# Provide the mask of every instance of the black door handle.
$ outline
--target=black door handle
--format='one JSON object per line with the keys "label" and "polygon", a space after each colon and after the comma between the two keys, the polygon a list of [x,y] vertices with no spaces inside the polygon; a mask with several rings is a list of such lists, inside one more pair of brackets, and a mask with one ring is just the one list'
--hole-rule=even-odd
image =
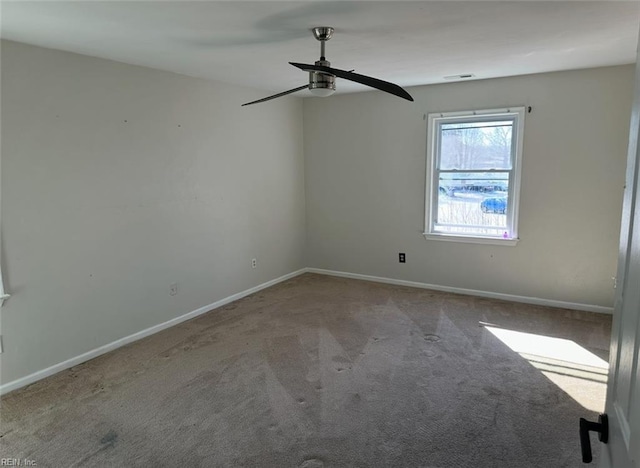
{"label": "black door handle", "polygon": [[592,463],[592,454],[589,431],[598,432],[600,441],[606,444],[608,441],[609,430],[608,425],[608,416],[605,414],[600,414],[597,423],[589,421],[583,418],[580,418],[580,438],[582,454],[582,459],[583,463]]}

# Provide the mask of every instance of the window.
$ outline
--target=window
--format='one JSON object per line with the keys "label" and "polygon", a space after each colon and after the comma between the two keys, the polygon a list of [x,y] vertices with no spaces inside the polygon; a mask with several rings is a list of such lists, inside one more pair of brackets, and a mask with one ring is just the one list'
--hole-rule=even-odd
{"label": "window", "polygon": [[524,107],[506,109],[429,114],[428,119],[425,234],[428,239],[435,239],[513,245],[517,242],[518,199],[519,195],[524,116]]}

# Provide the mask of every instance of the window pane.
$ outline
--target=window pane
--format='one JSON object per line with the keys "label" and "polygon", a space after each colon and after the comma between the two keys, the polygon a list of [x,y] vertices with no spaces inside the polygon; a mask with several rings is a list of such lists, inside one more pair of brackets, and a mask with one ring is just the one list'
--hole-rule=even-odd
{"label": "window pane", "polygon": [[440,154],[439,169],[448,170],[454,169],[465,170],[512,169],[511,156],[513,121],[483,121],[470,123],[449,123],[440,125]]}
{"label": "window pane", "polygon": [[507,229],[507,219],[509,176],[509,172],[462,173],[440,172],[437,202],[437,215],[434,227],[435,232],[512,238]]}

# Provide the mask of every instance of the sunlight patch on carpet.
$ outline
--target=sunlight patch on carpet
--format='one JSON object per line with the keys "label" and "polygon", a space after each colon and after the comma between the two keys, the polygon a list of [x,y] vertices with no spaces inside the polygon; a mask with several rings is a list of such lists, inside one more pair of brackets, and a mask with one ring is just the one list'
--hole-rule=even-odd
{"label": "sunlight patch on carpet", "polygon": [[598,412],[603,411],[609,365],[607,362],[574,341],[484,325],[486,329],[512,350],[524,358],[534,367],[586,409]]}

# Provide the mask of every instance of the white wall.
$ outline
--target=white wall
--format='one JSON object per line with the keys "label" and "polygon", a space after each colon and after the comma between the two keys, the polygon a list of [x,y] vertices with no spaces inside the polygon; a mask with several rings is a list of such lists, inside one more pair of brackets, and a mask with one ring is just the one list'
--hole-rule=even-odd
{"label": "white wall", "polygon": [[[302,101],[289,97],[265,105],[240,108],[241,103],[261,97],[263,92],[93,58],[5,41],[2,45],[2,257],[6,289],[13,295],[0,312],[5,353],[0,356],[3,384],[303,267],[305,233]],[[178,296],[169,296],[169,284],[178,282]],[[258,257],[258,269],[251,269],[251,257]]]}
{"label": "white wall", "polygon": [[[312,267],[498,293],[608,307],[613,306],[612,278],[615,274],[633,79],[633,66],[626,66],[417,87],[409,90],[417,102],[410,103],[379,92],[369,92],[328,99],[307,99],[304,103],[304,134],[307,213],[307,265]],[[519,235],[521,240],[515,247],[455,243],[423,239],[426,127],[423,113],[504,107],[530,104],[534,111],[526,116],[525,126]],[[398,251],[407,253],[407,264],[398,264]]]}

